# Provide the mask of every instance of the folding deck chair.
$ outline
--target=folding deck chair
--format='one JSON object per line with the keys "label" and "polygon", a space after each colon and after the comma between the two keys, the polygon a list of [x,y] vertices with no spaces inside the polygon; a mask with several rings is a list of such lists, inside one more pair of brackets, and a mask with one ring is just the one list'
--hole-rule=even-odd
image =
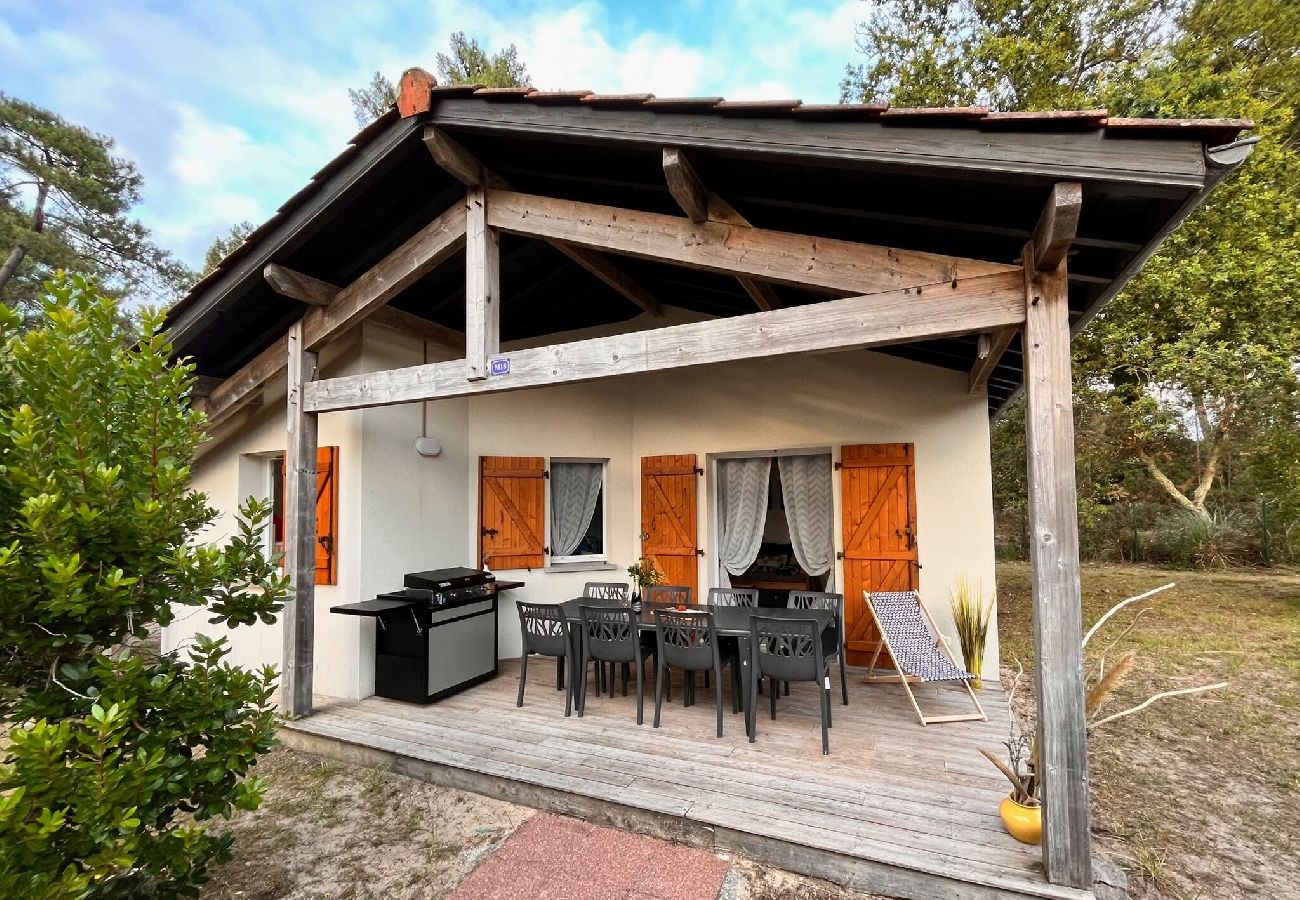
{"label": "folding deck chair", "polygon": [[[915,591],[873,593],[864,591],[867,607],[881,636],[881,640],[873,654],[865,681],[869,683],[900,682],[923,725],[962,721],[987,721],[987,717],[969,682],[976,677],[957,664],[947,643]],[[961,681],[976,709],[976,713],[927,716],[923,714],[912,691],[911,683],[951,682]],[[894,661],[898,675],[873,675],[882,648],[888,650]]]}

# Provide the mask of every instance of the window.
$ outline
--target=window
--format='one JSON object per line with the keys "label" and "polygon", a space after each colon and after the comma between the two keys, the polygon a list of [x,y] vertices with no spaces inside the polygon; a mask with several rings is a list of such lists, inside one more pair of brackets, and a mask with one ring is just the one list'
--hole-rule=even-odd
{"label": "window", "polygon": [[494,570],[535,569],[550,563],[605,563],[607,542],[605,508],[606,459],[548,459],[541,457],[481,457],[480,462],[479,511],[479,562]]}
{"label": "window", "polygon": [[[337,481],[338,447],[319,447],[317,452],[316,503],[315,585],[331,585],[337,583],[337,568],[338,494]],[[267,486],[272,505],[272,523],[268,531],[269,553],[283,553],[285,548],[286,521],[285,498],[285,469],[283,453],[265,458],[269,482]]]}
{"label": "window", "polygon": [[550,471],[550,546],[552,563],[606,561],[606,548],[604,488],[606,462],[587,460],[552,460]]}

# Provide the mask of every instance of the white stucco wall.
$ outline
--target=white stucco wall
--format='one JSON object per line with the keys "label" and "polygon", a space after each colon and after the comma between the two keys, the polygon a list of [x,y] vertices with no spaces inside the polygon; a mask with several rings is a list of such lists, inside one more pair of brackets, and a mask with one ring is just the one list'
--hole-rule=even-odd
{"label": "white stucco wall", "polygon": [[[329,606],[354,599],[361,589],[363,532],[352,524],[360,521],[363,505],[359,487],[363,473],[362,413],[348,412],[320,419],[319,445],[338,447],[339,523],[337,538],[337,584],[317,586],[315,602],[315,640],[318,649],[314,683],[318,692],[340,696],[363,696],[373,691],[373,665],[363,661],[363,652],[373,643],[373,635],[362,623],[328,613]],[[221,513],[203,539],[220,544],[234,532],[238,507],[249,495],[267,496],[266,454],[283,453],[286,443],[285,420],[285,384],[283,376],[267,389],[267,400],[248,426],[209,450],[195,463],[193,481],[195,489],[208,494],[209,504]],[[232,630],[209,623],[206,609],[178,608],[176,620],[163,629],[162,642],[164,652],[181,647],[197,632],[213,637],[229,636],[232,650],[230,661],[243,666],[282,665],[281,624],[244,626]],[[325,349],[321,356],[321,373],[327,377],[364,371],[359,333]]]}
{"label": "white stucco wall", "polygon": [[[698,580],[702,590],[714,584],[712,459],[723,453],[826,449],[837,459],[842,444],[908,442],[915,444],[920,585],[923,600],[952,638],[948,594],[960,575],[992,592],[995,580],[988,421],[984,396],[968,394],[965,375],[871,352],[856,352],[752,361],[427,404],[427,432],[444,446],[438,458],[419,457],[413,446],[422,429],[420,404],[322,416],[320,442],[341,447],[339,585],[317,589],[316,690],[342,697],[365,696],[373,690],[372,621],[328,614],[328,607],[400,586],[404,571],[474,563],[476,553],[478,459],[486,455],[609,458],[606,492],[607,550],[613,571],[499,571],[498,577],[527,582],[523,589],[503,595],[499,624],[500,655],[516,655],[520,645],[513,599],[553,601],[578,595],[587,580],[626,580],[625,568],[639,556],[639,467],[641,456],[695,452],[707,472],[700,487],[698,532],[705,544]],[[221,509],[234,508],[240,455],[284,446],[282,402],[274,403],[248,431],[207,455],[195,479]],[[362,340],[329,371],[376,370],[420,363],[427,352],[420,339],[367,323]],[[255,637],[240,636],[237,662],[280,662],[279,628],[258,629]],[[995,671],[998,652],[995,627],[987,648],[986,671]],[[839,484],[836,476],[836,541],[839,546]]]}

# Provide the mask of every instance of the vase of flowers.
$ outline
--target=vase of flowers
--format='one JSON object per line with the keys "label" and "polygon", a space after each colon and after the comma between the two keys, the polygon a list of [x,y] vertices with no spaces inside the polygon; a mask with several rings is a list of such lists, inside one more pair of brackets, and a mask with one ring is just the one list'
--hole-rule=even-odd
{"label": "vase of flowers", "polygon": [[982,665],[987,635],[995,598],[984,599],[982,588],[972,589],[965,577],[959,577],[955,591],[951,595],[951,610],[966,668],[975,677],[971,685],[974,690],[982,690]]}
{"label": "vase of flowers", "polygon": [[653,557],[644,556],[626,570],[633,580],[634,586],[632,601],[634,606],[639,606],[641,601],[641,590],[647,587],[664,583],[666,576],[664,572],[658,568]]}

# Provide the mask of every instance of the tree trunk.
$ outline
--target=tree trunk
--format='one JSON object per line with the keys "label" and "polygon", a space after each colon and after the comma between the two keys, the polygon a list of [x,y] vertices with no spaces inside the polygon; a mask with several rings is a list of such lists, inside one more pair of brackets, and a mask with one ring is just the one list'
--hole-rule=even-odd
{"label": "tree trunk", "polygon": [[1217,425],[1211,429],[1208,413],[1202,400],[1196,399],[1195,410],[1203,435],[1211,436],[1208,452],[1203,462],[1198,462],[1198,472],[1193,481],[1195,486],[1189,495],[1162,471],[1156,459],[1144,450],[1138,449],[1138,456],[1158,485],[1181,507],[1206,521],[1211,519],[1205,502],[1218,475],[1222,460],[1223,448],[1231,428],[1236,405],[1232,400],[1225,403]]}
{"label": "tree trunk", "polygon": [[[5,288],[14,275],[29,249],[28,238],[24,235],[11,251],[0,269],[0,296],[2,296]],[[47,182],[41,182],[38,187],[38,191],[30,228],[28,234],[38,234],[43,231],[45,223],[45,206],[50,188]]]}

